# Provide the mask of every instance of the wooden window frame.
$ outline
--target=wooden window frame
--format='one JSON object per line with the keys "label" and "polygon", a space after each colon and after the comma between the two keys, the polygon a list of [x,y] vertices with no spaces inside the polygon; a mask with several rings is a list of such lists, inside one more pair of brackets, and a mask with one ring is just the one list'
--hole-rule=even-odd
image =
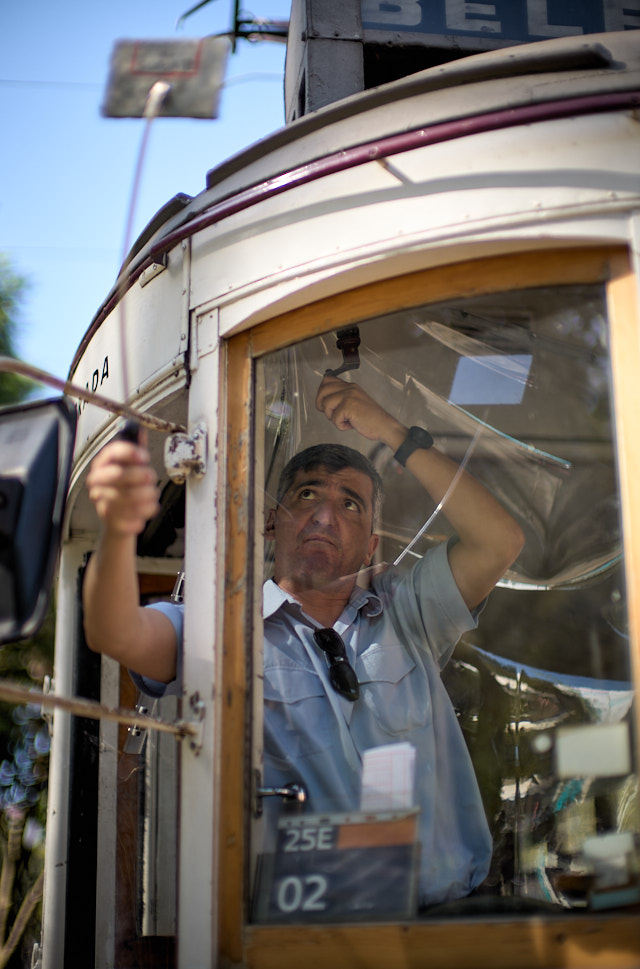
{"label": "wooden window frame", "polygon": [[[220,868],[219,927],[219,964],[266,969],[319,969],[361,966],[406,969],[428,966],[496,969],[600,966],[612,969],[639,965],[640,937],[637,908],[625,913],[521,918],[517,916],[382,924],[269,926],[248,924],[248,788],[249,650],[240,646],[251,641],[254,611],[252,587],[254,509],[251,465],[253,364],[259,357],[309,337],[388,313],[447,300],[542,286],[603,283],[607,291],[623,525],[626,547],[626,577],[628,590],[640,589],[640,455],[634,441],[636,416],[640,413],[640,322],[638,284],[625,247],[577,247],[523,252],[447,265],[365,285],[287,313],[231,338],[226,342],[226,402],[228,421],[225,600],[223,644]],[[640,678],[640,602],[629,594],[629,621],[634,683]]]}

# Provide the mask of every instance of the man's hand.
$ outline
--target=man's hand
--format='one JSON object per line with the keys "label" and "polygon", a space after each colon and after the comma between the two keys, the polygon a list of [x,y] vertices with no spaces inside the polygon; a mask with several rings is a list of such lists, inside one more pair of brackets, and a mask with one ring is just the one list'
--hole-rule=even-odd
{"label": "man's hand", "polygon": [[158,491],[155,472],[151,466],[144,436],[139,445],[118,439],[107,445],[93,461],[86,481],[89,495],[104,526],[95,551],[88,564],[83,585],[84,625],[86,640],[91,649],[105,654],[143,675],[168,683],[175,677],[177,650],[176,635],[171,621],[159,611],[140,608],[136,564],[136,537],[159,509]]}
{"label": "man's hand", "polygon": [[144,442],[138,445],[121,440],[114,441],[105,447],[93,461],[87,479],[87,485],[89,496],[106,528],[114,535],[137,535],[143,530],[147,521],[159,511],[159,494],[156,481],[156,475],[150,464],[150,457]]}
{"label": "man's hand", "polygon": [[[524,540],[522,532],[516,522],[483,486],[466,472],[458,475],[458,466],[436,447],[415,450],[407,459],[406,467],[429,494],[436,505],[446,497],[444,512],[460,539],[449,551],[449,559],[453,575],[464,600],[469,608],[476,607],[491,590],[520,552]],[[367,439],[383,442],[395,453],[407,437],[408,429],[390,415],[360,387],[328,375],[321,381],[315,405],[340,430],[354,429]],[[450,488],[455,478],[457,486]]]}
{"label": "man's hand", "polygon": [[348,383],[337,377],[325,376],[320,385],[316,399],[316,407],[340,430],[355,430],[368,440],[381,441],[396,451],[407,436],[407,428],[394,418],[375,401],[356,383]]}

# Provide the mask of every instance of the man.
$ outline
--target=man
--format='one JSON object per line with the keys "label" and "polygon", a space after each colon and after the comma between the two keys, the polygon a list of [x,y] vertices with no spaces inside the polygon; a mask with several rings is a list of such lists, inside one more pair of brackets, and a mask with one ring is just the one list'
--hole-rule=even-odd
{"label": "man", "polygon": [[[367,589],[356,583],[362,568],[370,566],[379,541],[374,529],[380,482],[369,461],[350,449],[320,445],[295,457],[283,473],[276,507],[269,512],[264,538],[275,543],[274,578],[264,586],[264,780],[268,786],[299,782],[307,789],[311,811],[355,810],[359,803],[362,755],[366,749],[403,740],[416,747],[416,801],[420,808],[421,873],[419,898],[424,905],[467,895],[487,874],[492,846],[472,766],[451,704],[438,675],[463,631],[475,627],[477,609],[518,554],[523,542],[520,528],[492,496],[466,472],[458,475],[445,509],[458,539],[429,552],[404,578],[391,568],[373,576]],[[145,449],[119,441],[106,447],[92,465],[87,486],[104,526],[99,546],[89,565],[84,585],[85,627],[88,645],[117,659],[142,676],[166,683],[174,679],[183,617],[178,607],[139,608],[135,572],[135,538],[158,507],[154,476]],[[445,496],[459,468],[433,446],[429,433],[400,424],[356,384],[325,376],[317,393],[316,406],[339,430],[354,429],[366,439],[387,445],[437,503]]]}

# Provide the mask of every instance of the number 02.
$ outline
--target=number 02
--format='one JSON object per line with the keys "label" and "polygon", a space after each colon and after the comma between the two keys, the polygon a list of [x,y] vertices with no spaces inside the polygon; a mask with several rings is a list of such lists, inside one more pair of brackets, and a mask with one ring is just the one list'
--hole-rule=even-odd
{"label": "number 02", "polygon": [[326,903],[323,898],[328,887],[327,879],[321,875],[312,874],[303,878],[296,876],[288,876],[279,883],[277,894],[277,907],[281,912],[288,913],[299,911],[307,912],[324,911],[326,907]]}

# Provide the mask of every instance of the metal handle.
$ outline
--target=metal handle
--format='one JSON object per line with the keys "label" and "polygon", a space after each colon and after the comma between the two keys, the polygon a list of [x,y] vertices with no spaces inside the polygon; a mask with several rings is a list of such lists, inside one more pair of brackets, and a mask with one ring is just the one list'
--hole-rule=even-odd
{"label": "metal handle", "polygon": [[325,370],[325,376],[337,376],[343,373],[360,367],[360,361],[358,349],[360,342],[359,330],[356,325],[355,327],[348,327],[337,331],[337,336],[336,347],[342,351],[343,361],[342,365],[334,369],[329,369]]}
{"label": "metal handle", "polygon": [[303,805],[307,799],[307,793],[305,788],[301,785],[294,783],[280,787],[265,787],[259,786],[255,788],[256,817],[260,817],[262,813],[262,797],[278,796],[282,797],[284,801],[293,802],[299,805]]}

